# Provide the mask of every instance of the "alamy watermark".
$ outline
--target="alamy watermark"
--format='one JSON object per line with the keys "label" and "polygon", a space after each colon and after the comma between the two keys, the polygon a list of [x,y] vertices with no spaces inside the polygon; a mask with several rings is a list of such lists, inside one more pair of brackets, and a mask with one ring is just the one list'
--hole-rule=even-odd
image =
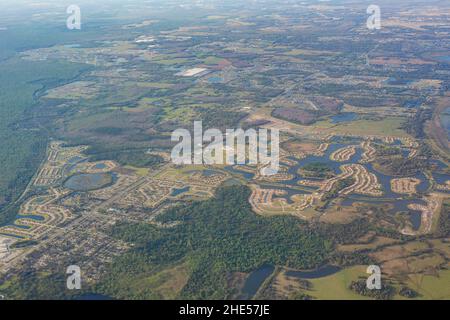
{"label": "alamy watermark", "polygon": [[367,20],[366,24],[368,29],[371,30],[377,30],[381,29],[381,10],[379,6],[377,5],[373,5],[373,4],[368,7],[366,12],[370,15]]}
{"label": "alamy watermark", "polygon": [[79,266],[75,265],[70,265],[72,266],[67,267],[66,273],[71,275],[67,278],[66,285],[68,290],[80,290],[81,288],[81,270]]}
{"label": "alamy watermark", "polygon": [[367,268],[366,272],[370,274],[371,274],[368,278],[366,282],[366,286],[369,290],[373,290],[375,289],[380,290],[381,288],[381,270],[379,266],[375,265],[371,265]]}
{"label": "alamy watermark", "polygon": [[66,25],[69,30],[75,30],[73,29],[80,30],[81,28],[81,10],[79,6],[75,5],[71,5],[67,8],[66,13],[71,15],[66,19]]}
{"label": "alamy watermark", "polygon": [[[173,149],[171,153],[172,162],[179,165],[221,165],[225,164],[230,165],[243,164],[262,166],[261,175],[273,175],[277,173],[279,169],[279,130],[275,129],[264,129],[262,128],[257,131],[254,129],[227,129],[225,135],[218,129],[208,129],[203,134],[203,128],[202,121],[194,121],[194,127],[193,138],[190,131],[186,129],[177,129],[172,134],[171,140],[178,143]],[[209,143],[206,147],[204,143]]]}

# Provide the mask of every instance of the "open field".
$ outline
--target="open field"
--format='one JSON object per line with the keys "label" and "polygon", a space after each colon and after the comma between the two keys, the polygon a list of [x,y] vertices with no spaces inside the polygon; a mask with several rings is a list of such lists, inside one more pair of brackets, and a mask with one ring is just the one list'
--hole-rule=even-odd
{"label": "open field", "polygon": [[376,121],[366,120],[359,120],[353,121],[348,124],[344,124],[334,125],[327,121],[319,122],[315,124],[317,128],[331,133],[340,134],[358,135],[365,136],[384,136],[405,137],[409,136],[400,128],[404,120],[404,119],[397,117],[390,117],[380,120]]}
{"label": "open field", "polygon": [[317,279],[308,280],[312,283],[313,289],[304,292],[318,299],[329,300],[365,300],[366,298],[351,291],[348,287],[352,281],[354,281],[361,277],[367,278],[367,273],[365,273],[365,266],[356,266],[344,269],[333,275]]}

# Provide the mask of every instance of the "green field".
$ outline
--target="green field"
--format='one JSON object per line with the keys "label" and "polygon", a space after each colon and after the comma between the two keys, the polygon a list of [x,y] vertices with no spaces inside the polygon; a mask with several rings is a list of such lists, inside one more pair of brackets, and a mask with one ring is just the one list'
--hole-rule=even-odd
{"label": "green field", "polygon": [[441,299],[448,300],[450,296],[450,270],[441,270],[437,276],[419,274],[410,276],[407,282],[408,286],[417,291],[421,296],[417,299],[428,299],[439,300]]}
{"label": "green field", "polygon": [[360,277],[368,278],[368,274],[364,272],[366,267],[362,266],[355,266],[346,268],[332,275],[325,277],[314,279],[310,279],[308,280],[313,286],[311,290],[303,290],[304,293],[317,299],[328,300],[367,300],[368,298],[358,294],[349,289],[349,285]]}
{"label": "green field", "polygon": [[408,136],[404,130],[400,128],[405,119],[398,117],[387,117],[381,120],[357,120],[347,123],[333,124],[329,120],[317,122],[312,126],[322,129],[328,130],[337,134],[342,133],[348,133],[356,135],[375,135],[388,136],[403,137]]}

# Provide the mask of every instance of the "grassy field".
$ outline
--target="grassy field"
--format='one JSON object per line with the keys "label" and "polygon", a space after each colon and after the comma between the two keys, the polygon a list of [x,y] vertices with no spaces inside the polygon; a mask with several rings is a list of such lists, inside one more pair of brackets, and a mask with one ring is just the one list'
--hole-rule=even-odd
{"label": "grassy field", "polygon": [[326,277],[308,280],[313,284],[313,290],[304,292],[318,299],[331,300],[363,300],[368,298],[355,293],[348,288],[351,282],[357,280],[359,276],[366,278],[368,277],[365,266],[354,266],[342,270],[332,275]]}
{"label": "grassy field", "polygon": [[441,270],[437,276],[418,274],[409,276],[409,280],[407,281],[407,285],[411,288],[417,291],[421,296],[417,298],[424,299],[433,299],[437,300],[442,299],[448,300],[450,296],[450,270]]}
{"label": "grassy field", "polygon": [[124,168],[129,169],[135,171],[137,175],[142,176],[147,176],[150,170],[149,168],[141,168],[135,167],[128,165],[126,166],[124,166]]}
{"label": "grassy field", "polygon": [[375,135],[390,136],[403,137],[408,136],[406,132],[400,128],[405,118],[397,117],[388,117],[381,120],[356,120],[348,123],[332,124],[329,120],[317,122],[314,126],[318,128],[328,130],[337,134],[342,133],[348,133],[358,135]]}
{"label": "grassy field", "polygon": [[[362,300],[370,298],[357,294],[348,288],[351,282],[356,280],[360,277],[365,279],[369,276],[365,271],[366,266],[354,266],[342,270],[334,275],[321,278],[307,280],[312,283],[314,289],[303,292],[318,299],[331,300]],[[408,287],[418,292],[420,296],[415,299],[449,299],[450,293],[450,270],[442,270],[435,276],[431,275],[417,274],[410,275],[404,284]],[[394,285],[398,291],[402,286],[399,282]],[[397,294],[393,299],[406,299]]]}
{"label": "grassy field", "polygon": [[187,282],[191,273],[189,263],[185,262],[180,264],[153,274],[147,274],[145,273],[128,277],[122,277],[118,280],[123,283],[124,287],[133,292],[136,297],[147,296],[151,296],[156,299],[176,299],[178,295]]}

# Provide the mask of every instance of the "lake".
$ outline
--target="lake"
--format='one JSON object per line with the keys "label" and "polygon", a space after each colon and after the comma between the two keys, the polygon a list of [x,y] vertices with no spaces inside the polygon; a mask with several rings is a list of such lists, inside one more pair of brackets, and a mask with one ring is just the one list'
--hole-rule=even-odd
{"label": "lake", "polygon": [[176,196],[184,193],[189,191],[190,189],[190,188],[188,185],[187,187],[176,189],[176,188],[172,190],[171,195],[172,196]]}
{"label": "lake", "polygon": [[436,60],[440,62],[446,63],[450,63],[450,55],[443,55],[439,56],[436,56],[435,59]]}
{"label": "lake", "polygon": [[76,191],[86,191],[98,189],[105,187],[113,182],[113,178],[112,174],[106,173],[94,173],[90,174],[85,173],[81,174],[76,174],[67,179],[65,183],[64,182],[64,187]]}
{"label": "lake", "polygon": [[265,280],[272,274],[275,268],[271,265],[264,265],[259,268],[251,273],[246,280],[243,288],[242,288],[240,296],[237,298],[240,300],[247,300],[252,298],[256,293]]}
{"label": "lake", "polygon": [[345,112],[341,113],[331,117],[331,122],[337,124],[335,123],[349,122],[354,120],[357,119],[358,115],[357,113],[349,112]]}

